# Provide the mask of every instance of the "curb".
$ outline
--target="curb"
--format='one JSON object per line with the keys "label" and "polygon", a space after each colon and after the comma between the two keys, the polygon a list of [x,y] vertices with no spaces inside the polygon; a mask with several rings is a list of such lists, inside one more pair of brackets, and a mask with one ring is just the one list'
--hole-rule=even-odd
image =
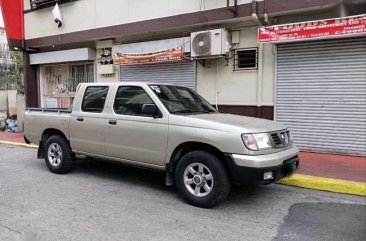
{"label": "curb", "polygon": [[[349,194],[361,196],[366,196],[366,183],[336,179],[320,177],[299,174],[295,174],[291,176],[286,178],[285,178],[278,182],[280,184],[305,188],[317,190],[333,192],[338,193]],[[0,144],[5,144],[25,147],[30,148],[38,148],[38,145],[22,143],[5,141],[0,140]]]}
{"label": "curb", "polygon": [[349,181],[345,180],[328,178],[312,176],[299,174],[295,174],[291,176],[286,178],[285,178],[278,183],[286,185],[306,188],[318,190],[327,191],[338,193],[349,194],[361,196],[366,196],[366,183],[362,182]]}
{"label": "curb", "polygon": [[0,144],[4,144],[11,145],[20,146],[30,148],[38,148],[38,145],[30,144],[15,142],[5,141],[1,141],[0,139]]}

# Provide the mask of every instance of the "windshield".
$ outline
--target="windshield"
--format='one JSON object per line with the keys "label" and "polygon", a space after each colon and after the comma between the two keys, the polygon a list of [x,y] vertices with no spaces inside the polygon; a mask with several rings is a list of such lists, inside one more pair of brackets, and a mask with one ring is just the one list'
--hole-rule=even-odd
{"label": "windshield", "polygon": [[150,87],[164,105],[168,110],[171,114],[185,113],[189,114],[198,113],[204,113],[217,112],[209,103],[195,92],[188,88],[184,87],[177,86],[159,85],[149,85]]}

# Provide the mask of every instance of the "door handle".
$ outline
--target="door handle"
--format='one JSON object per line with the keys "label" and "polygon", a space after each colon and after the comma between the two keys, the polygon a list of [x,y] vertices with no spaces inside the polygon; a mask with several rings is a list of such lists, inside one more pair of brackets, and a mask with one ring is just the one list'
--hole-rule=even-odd
{"label": "door handle", "polygon": [[109,123],[111,125],[116,125],[117,124],[117,120],[109,120],[108,124]]}
{"label": "door handle", "polygon": [[82,117],[77,117],[76,120],[80,122],[84,121],[84,118]]}

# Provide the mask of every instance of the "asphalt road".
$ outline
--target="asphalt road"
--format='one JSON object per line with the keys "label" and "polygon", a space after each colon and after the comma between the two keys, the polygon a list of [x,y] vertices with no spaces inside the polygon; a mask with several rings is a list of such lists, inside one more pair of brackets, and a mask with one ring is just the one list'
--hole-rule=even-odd
{"label": "asphalt road", "polygon": [[36,149],[0,145],[0,240],[104,240],[218,240],[222,241],[233,240],[277,240],[336,240],[366,240],[366,198],[283,186],[275,184],[263,187],[234,187],[226,202],[216,208],[208,210],[189,206],[182,201],[175,190],[164,186],[162,174],[104,162],[80,160],[76,164],[75,170],[71,173],[64,175],[53,174],[48,171],[43,160],[36,159]]}

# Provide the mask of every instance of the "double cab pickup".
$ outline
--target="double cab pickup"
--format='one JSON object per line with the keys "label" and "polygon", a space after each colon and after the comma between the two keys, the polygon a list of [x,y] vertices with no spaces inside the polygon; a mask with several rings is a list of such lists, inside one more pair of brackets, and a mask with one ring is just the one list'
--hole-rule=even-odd
{"label": "double cab pickup", "polygon": [[118,83],[83,83],[79,85],[71,109],[55,109],[27,108],[25,115],[25,141],[39,145],[38,158],[44,158],[48,168],[52,173],[63,174],[72,170],[76,156],[83,156],[117,162],[165,172],[165,185],[175,185],[184,200],[195,206],[210,208],[225,200],[232,184],[270,184],[292,174],[299,166],[298,150],[293,143],[291,133],[280,123],[263,119],[220,113],[206,100],[189,88],[162,84],[151,84],[136,82],[122,82]]}

